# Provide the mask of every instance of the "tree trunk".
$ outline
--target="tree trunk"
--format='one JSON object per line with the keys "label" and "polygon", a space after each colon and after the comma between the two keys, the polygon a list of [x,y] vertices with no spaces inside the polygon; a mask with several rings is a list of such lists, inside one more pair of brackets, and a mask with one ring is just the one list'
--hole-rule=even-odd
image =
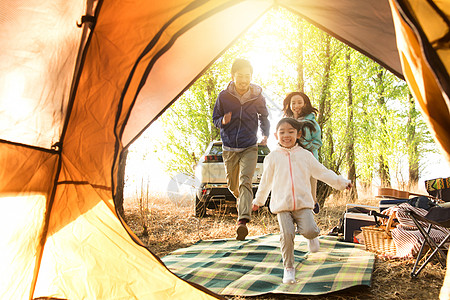
{"label": "tree trunk", "polygon": [[[382,187],[391,187],[389,167],[382,152],[380,154],[378,159],[379,167],[379,174]],[[376,82],[378,98],[377,99],[379,106],[385,108],[386,104],[384,94],[385,90],[384,89],[384,72],[382,67],[380,65],[379,71],[377,75],[377,80]],[[382,130],[384,130],[386,122],[386,116],[380,116],[380,120],[382,124]]]}
{"label": "tree trunk", "polygon": [[124,198],[123,191],[124,193],[125,178],[126,162],[128,153],[128,149],[125,149],[122,153],[119,160],[118,172],[117,189],[117,193],[115,197],[115,202],[116,210],[121,217],[125,220],[124,208],[123,207]]}
{"label": "tree trunk", "polygon": [[[332,155],[334,151],[334,143],[332,137],[332,130],[331,126],[330,126],[325,129],[325,133],[324,134],[326,137],[325,141],[327,150],[328,150],[325,154],[324,159],[327,164],[326,166],[330,169],[335,169],[334,166],[334,162],[332,159]],[[317,200],[320,206],[322,207],[327,197],[332,193],[333,189],[327,184],[321,181],[317,181]]]}
{"label": "tree trunk", "polygon": [[[329,85],[330,79],[330,74],[332,59],[330,53],[331,36],[327,35],[325,37],[325,62],[320,99],[319,100],[319,108],[318,123],[322,129],[322,132],[325,132],[326,140],[325,138],[324,144],[326,144],[325,154],[321,155],[324,147],[319,148],[319,157],[323,157],[323,164],[334,171],[334,164],[332,160],[332,154],[334,151],[330,123],[328,127],[323,127],[329,117],[330,109]],[[317,200],[320,206],[323,206],[325,200],[331,193],[332,189],[326,184],[318,180],[317,187]]]}
{"label": "tree trunk", "polygon": [[408,153],[409,175],[409,189],[416,189],[418,185],[419,177],[419,163],[418,142],[416,138],[416,126],[417,110],[415,109],[415,105],[414,100],[410,92],[408,96],[409,98],[409,112],[407,126],[407,135]]}
{"label": "tree trunk", "polygon": [[304,76],[303,55],[303,23],[301,18],[298,18],[298,23],[297,21],[298,27],[298,33],[299,37],[297,63],[297,90],[300,91],[304,92]]}
{"label": "tree trunk", "polygon": [[328,91],[330,78],[331,63],[330,46],[331,39],[328,35],[325,38],[326,47],[325,56],[326,62],[324,68],[323,78],[322,83],[321,93],[319,101],[319,108],[318,123],[323,130],[326,121],[329,117],[330,110],[329,95],[329,89]]}
{"label": "tree trunk", "polygon": [[379,158],[379,174],[382,188],[383,187],[391,187],[390,175],[388,167],[389,166],[385,163],[383,155],[380,155]]}
{"label": "tree trunk", "polygon": [[354,147],[355,141],[354,131],[353,116],[353,102],[352,79],[350,69],[350,62],[351,54],[350,49],[351,48],[347,47],[346,58],[347,82],[348,95],[347,108],[347,126],[348,130],[347,155],[347,168],[348,170],[347,177],[352,183],[352,187],[350,191],[350,197],[353,201],[358,198],[357,192],[356,181],[356,174],[355,151]]}

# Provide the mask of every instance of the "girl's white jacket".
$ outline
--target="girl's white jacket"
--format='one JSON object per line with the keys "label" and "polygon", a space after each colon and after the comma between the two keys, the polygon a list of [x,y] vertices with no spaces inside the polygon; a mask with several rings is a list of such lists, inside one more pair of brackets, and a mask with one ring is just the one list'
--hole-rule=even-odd
{"label": "girl's white jacket", "polygon": [[310,176],[326,183],[335,189],[342,190],[346,188],[350,181],[328,169],[319,162],[308,150],[297,145],[289,149],[278,146],[275,150],[265,157],[263,173],[253,204],[260,206],[264,205],[271,190],[270,209],[272,213],[278,213],[284,211],[292,211],[306,208],[310,209],[314,209],[314,201],[311,192]]}

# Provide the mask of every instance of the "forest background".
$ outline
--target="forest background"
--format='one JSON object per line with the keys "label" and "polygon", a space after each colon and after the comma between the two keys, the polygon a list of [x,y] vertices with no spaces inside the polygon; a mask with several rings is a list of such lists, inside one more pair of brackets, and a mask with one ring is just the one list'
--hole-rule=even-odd
{"label": "forest background", "polygon": [[[286,94],[292,91],[304,91],[310,98],[314,107],[319,110],[317,120],[322,129],[323,146],[319,149],[319,161],[328,168],[350,179],[354,183],[351,195],[356,200],[359,191],[371,190],[374,186],[391,187],[411,191],[424,190],[424,184],[418,180],[432,165],[434,178],[450,176],[449,166],[441,157],[411,94],[406,83],[372,60],[286,10],[280,8],[268,12],[241,38],[215,61],[172,106],[165,111],[129,149],[126,164],[126,175],[125,180],[126,194],[141,193],[143,188],[166,186],[161,172],[187,186],[196,185],[193,169],[211,141],[220,139],[219,131],[212,123],[211,116],[218,93],[225,88],[231,79],[230,70],[233,61],[236,57],[250,59],[254,68],[253,82],[261,86],[265,94],[272,127],[269,149],[276,144],[272,134],[276,123],[282,116],[282,102]],[[319,183],[318,197],[321,204],[332,191],[327,185]]]}

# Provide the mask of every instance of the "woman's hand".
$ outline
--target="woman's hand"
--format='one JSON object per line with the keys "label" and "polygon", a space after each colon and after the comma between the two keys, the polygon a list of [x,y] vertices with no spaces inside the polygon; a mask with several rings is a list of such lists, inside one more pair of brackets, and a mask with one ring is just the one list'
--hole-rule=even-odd
{"label": "woman's hand", "polygon": [[252,209],[253,211],[257,211],[259,208],[259,206],[254,204],[253,203]]}

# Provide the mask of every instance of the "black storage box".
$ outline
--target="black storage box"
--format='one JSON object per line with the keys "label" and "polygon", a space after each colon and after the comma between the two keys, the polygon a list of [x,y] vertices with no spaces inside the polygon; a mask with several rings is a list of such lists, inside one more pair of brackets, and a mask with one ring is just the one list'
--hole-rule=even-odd
{"label": "black storage box", "polygon": [[384,199],[379,201],[379,212],[381,212],[388,208],[407,202],[410,199]]}
{"label": "black storage box", "polygon": [[358,212],[359,208],[362,211],[369,211],[374,210],[378,212],[379,211],[378,207],[364,205],[350,204],[346,204],[346,212],[344,215],[344,241],[349,242],[355,242],[354,237],[355,233],[360,232],[362,227],[366,226],[375,225],[375,221],[374,216],[369,215],[368,213],[364,213]]}

